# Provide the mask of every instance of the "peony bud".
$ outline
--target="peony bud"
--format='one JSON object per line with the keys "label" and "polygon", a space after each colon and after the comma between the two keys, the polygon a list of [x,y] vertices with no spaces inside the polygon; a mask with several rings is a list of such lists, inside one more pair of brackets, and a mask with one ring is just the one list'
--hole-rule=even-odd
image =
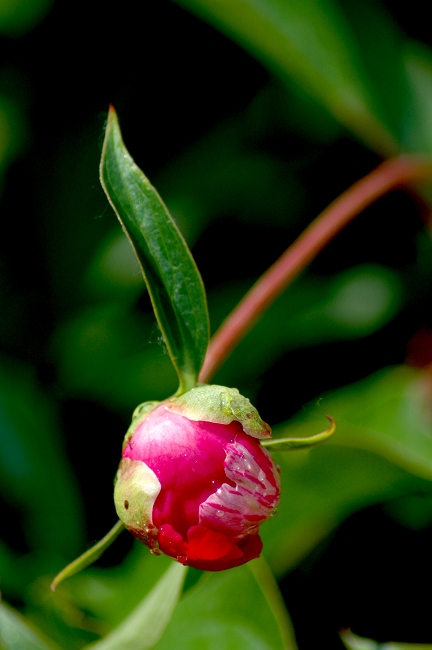
{"label": "peony bud", "polygon": [[262,543],[258,534],[260,525],[274,513],[279,501],[280,485],[278,470],[270,455],[260,444],[258,438],[270,437],[270,429],[260,418],[256,410],[237,390],[216,386],[200,386],[179,397],[170,399],[157,405],[150,403],[139,410],[126,436],[115,488],[115,503],[118,516],[129,530],[155,554],[164,553],[186,565],[205,570],[216,571],[238,566],[261,555]]}

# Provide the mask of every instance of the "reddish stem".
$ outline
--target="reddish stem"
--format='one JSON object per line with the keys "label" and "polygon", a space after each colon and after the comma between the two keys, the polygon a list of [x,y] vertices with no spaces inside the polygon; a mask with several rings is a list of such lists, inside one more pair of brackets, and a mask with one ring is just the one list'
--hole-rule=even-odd
{"label": "reddish stem", "polygon": [[377,199],[392,190],[418,180],[432,178],[432,159],[417,155],[407,155],[391,159],[380,164],[377,168],[355,183],[327,207],[305,230],[297,239],[265,273],[249,291],[223,323],[210,343],[199,380],[204,383],[208,382],[222,363],[270,305],[320,251],[356,216]]}

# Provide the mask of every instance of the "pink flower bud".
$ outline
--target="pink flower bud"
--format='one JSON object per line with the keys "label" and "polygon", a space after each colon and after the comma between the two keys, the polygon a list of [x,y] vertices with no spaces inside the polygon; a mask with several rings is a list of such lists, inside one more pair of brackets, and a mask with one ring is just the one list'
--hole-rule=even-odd
{"label": "pink flower bud", "polygon": [[[141,416],[126,438],[115,488],[115,502],[118,515],[130,532],[157,554],[164,553],[186,565],[205,570],[216,571],[238,566],[259,556],[263,545],[258,534],[260,525],[274,513],[279,501],[280,491],[279,473],[270,455],[261,445],[257,437],[268,437],[270,431],[250,403],[235,390],[214,386],[194,388],[182,397],[167,400]],[[216,406],[222,403],[223,407],[219,414]]]}

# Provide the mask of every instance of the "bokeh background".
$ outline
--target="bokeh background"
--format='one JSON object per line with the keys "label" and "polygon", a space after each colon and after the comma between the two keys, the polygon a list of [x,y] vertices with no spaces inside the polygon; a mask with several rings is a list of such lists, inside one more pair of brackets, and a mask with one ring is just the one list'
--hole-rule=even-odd
{"label": "bokeh background", "polygon": [[[212,330],[216,329],[243,294],[326,205],[385,158],[401,152],[432,153],[432,41],[424,2],[412,0],[408,6],[374,0],[267,0],[225,3],[195,0],[107,3],[63,0],[0,0],[0,170],[1,176],[0,303],[0,586],[3,597],[64,648],[80,648],[110,630],[144,595],[168,563],[150,557],[125,534],[92,569],[66,583],[53,598],[47,587],[54,573],[113,526],[112,483],[131,412],[140,401],[165,398],[175,390],[175,376],[161,341],[139,271],[97,177],[108,104],[116,106],[127,148],[162,195],[190,245],[207,287]],[[280,434],[289,431],[309,435],[325,428],[324,412],[330,412],[341,424],[340,437],[325,447],[280,458],[285,489],[280,514],[263,529],[267,558],[277,577],[295,628],[299,648],[343,647],[337,631],[345,627],[378,640],[430,642],[430,599],[422,588],[432,580],[432,451],[430,363],[432,359],[432,246],[429,229],[430,187],[424,185],[381,198],[338,236],[274,305],[214,378],[216,383],[239,387]],[[191,571],[189,587],[200,577]]]}

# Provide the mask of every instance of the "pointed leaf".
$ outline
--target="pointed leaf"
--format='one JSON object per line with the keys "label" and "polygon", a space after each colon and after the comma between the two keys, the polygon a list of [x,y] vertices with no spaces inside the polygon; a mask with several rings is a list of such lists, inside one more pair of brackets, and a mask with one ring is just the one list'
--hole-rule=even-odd
{"label": "pointed leaf", "polygon": [[158,582],[152,590],[128,617],[104,639],[88,647],[88,650],[119,650],[126,648],[130,650],[148,650],[156,644],[162,635],[176,606],[186,574],[187,568],[180,564],[173,563]]}
{"label": "pointed leaf", "polygon": [[205,292],[199,272],[184,240],[158,193],[132,159],[124,145],[115,111],[111,106],[108,118],[100,172],[102,185],[137,255],[149,292],[154,310],[170,356],[180,380],[180,393],[194,386],[207,349],[209,330]]}

